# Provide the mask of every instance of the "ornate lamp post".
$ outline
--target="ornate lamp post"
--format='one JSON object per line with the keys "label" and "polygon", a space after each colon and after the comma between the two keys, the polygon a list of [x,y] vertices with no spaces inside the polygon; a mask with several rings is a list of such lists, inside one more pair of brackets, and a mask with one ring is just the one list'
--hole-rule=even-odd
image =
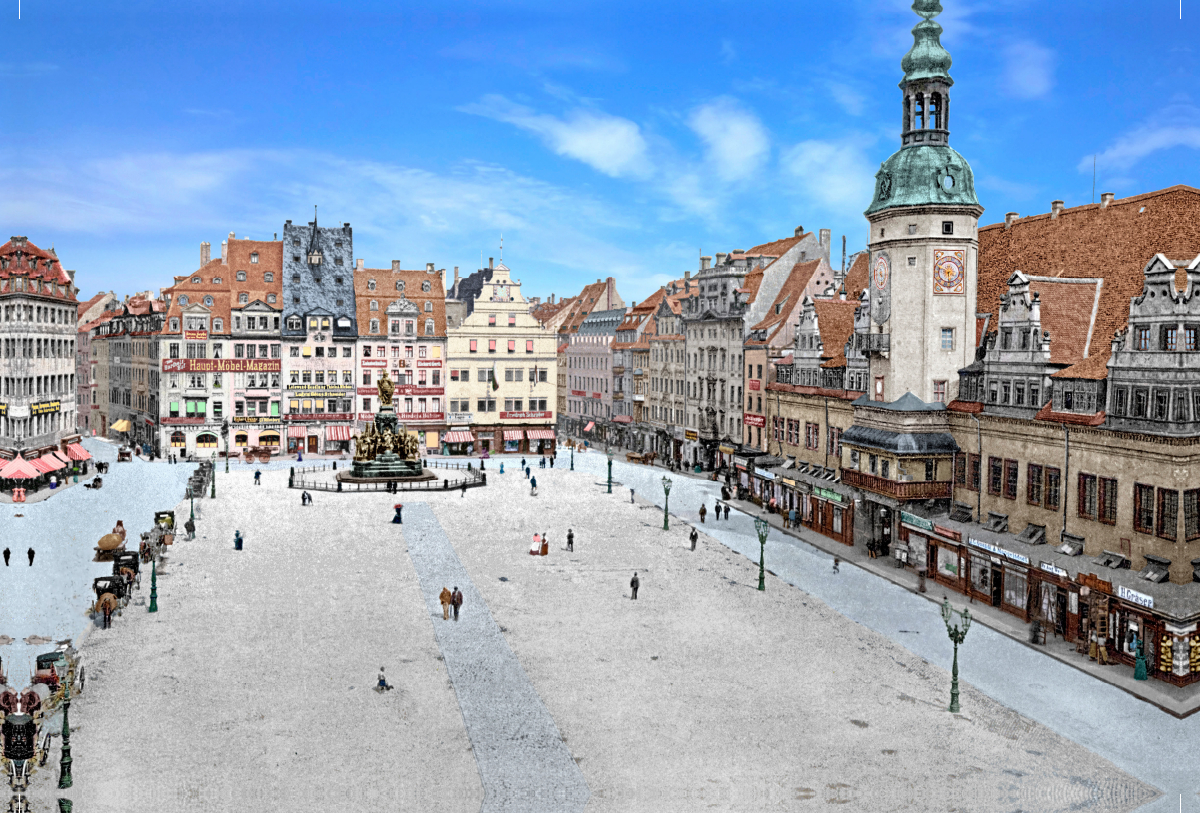
{"label": "ornate lamp post", "polygon": [[570,450],[570,470],[573,471],[574,469],[574,464],[573,460],[574,454],[574,446],[572,446]]}
{"label": "ornate lamp post", "polygon": [[608,471],[607,493],[612,494],[612,472],[613,454],[611,449],[607,451]]}
{"label": "ornate lamp post", "polygon": [[62,747],[62,754],[60,762],[60,777],[58,785],[59,790],[72,787],[73,781],[71,770],[72,758],[70,753],[68,716],[70,703],[69,681],[64,684],[63,710]]}
{"label": "ornate lamp post", "polygon": [[765,545],[769,532],[770,525],[763,517],[756,517],[754,521],[755,528],[760,542],[760,569],[758,590],[765,591]]}
{"label": "ornate lamp post", "polygon": [[[971,622],[970,610],[965,608],[961,611],[953,610],[947,597],[941,608],[941,613],[947,629],[948,634],[954,645],[954,654],[952,670],[952,677],[951,700],[949,711],[953,713],[960,713],[959,699],[957,653],[958,646],[964,641]],[[958,614],[961,620],[960,624],[952,626],[951,619],[953,614]]]}
{"label": "ornate lamp post", "polygon": [[194,523],[194,498],[192,490],[190,485],[187,490],[187,496],[189,499],[189,504],[190,518]]}
{"label": "ornate lamp post", "polygon": [[216,496],[216,492],[215,481],[216,479],[215,474],[216,470],[215,463],[215,453],[214,451],[211,472],[212,475],[211,492],[210,498],[215,500]]}
{"label": "ornate lamp post", "polygon": [[223,422],[221,430],[221,433],[225,442],[226,462],[225,471],[229,474],[229,460],[228,453],[229,449],[228,445],[229,425],[227,417]]}
{"label": "ornate lamp post", "polygon": [[148,612],[153,613],[158,611],[157,601],[156,578],[156,557],[152,562],[152,577],[150,601]]}
{"label": "ornate lamp post", "polygon": [[664,490],[665,497],[664,504],[664,525],[663,530],[665,531],[669,530],[669,515],[668,511],[669,505],[669,495],[672,484],[672,480],[665,476],[662,479],[662,483]]}

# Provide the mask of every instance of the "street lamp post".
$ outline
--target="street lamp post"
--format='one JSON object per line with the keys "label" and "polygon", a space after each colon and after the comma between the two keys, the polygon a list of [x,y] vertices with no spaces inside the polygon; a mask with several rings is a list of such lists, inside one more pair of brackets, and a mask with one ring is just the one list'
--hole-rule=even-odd
{"label": "street lamp post", "polygon": [[194,522],[194,497],[193,492],[191,487],[189,486],[187,490],[187,495],[189,499],[189,505],[190,519]]}
{"label": "street lamp post", "polygon": [[662,479],[662,483],[664,490],[665,497],[664,504],[664,525],[663,530],[665,531],[669,530],[669,495],[672,484],[672,480],[665,476]]}
{"label": "street lamp post", "polygon": [[756,517],[754,521],[755,528],[760,542],[760,569],[758,590],[765,591],[765,545],[769,532],[770,525],[763,517]]}
{"label": "street lamp post", "polygon": [[225,442],[226,462],[226,473],[229,473],[228,441],[229,429],[229,423],[227,417],[223,422],[221,432]]}
{"label": "street lamp post", "polygon": [[158,611],[157,600],[156,577],[156,566],[157,556],[152,561],[152,577],[150,599],[150,603],[147,612],[154,613]]}
{"label": "street lamp post", "polygon": [[211,491],[210,498],[215,500],[216,496],[216,491],[215,482],[216,478],[215,475],[216,470],[215,463],[215,451],[213,454],[212,468],[211,470],[212,476]]}
{"label": "street lamp post", "polygon": [[[961,611],[953,610],[947,597],[941,608],[941,613],[947,629],[948,634],[954,645],[954,653],[952,671],[951,701],[949,711],[953,713],[960,713],[959,698],[957,652],[958,647],[964,640],[971,622],[970,610],[965,608]],[[951,626],[951,616],[957,613],[962,621],[958,625]]]}
{"label": "street lamp post", "polygon": [[574,460],[573,462],[574,455],[574,446],[572,446],[570,450],[570,470],[573,471],[574,469]]}
{"label": "street lamp post", "polygon": [[612,472],[613,454],[611,449],[607,451],[608,473],[607,493],[612,494]]}
{"label": "street lamp post", "polygon": [[63,721],[62,734],[63,742],[61,751],[59,789],[64,789],[72,787],[73,781],[71,770],[72,759],[70,750],[68,717],[70,702],[70,686],[68,680],[64,685],[63,710]]}

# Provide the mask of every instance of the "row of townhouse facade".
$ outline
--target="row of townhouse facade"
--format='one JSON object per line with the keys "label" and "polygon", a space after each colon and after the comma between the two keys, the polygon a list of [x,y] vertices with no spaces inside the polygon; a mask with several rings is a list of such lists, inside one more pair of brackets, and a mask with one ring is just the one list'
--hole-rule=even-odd
{"label": "row of townhouse facade", "polygon": [[285,222],[282,239],[259,241],[228,236],[217,259],[210,256],[210,244],[202,242],[200,268],[163,289],[161,300],[140,296],[96,313],[100,296],[79,312],[79,331],[88,334],[87,375],[75,389],[92,402],[83,428],[143,446],[148,453],[206,456],[253,449],[294,454],[347,452],[380,406],[377,385],[385,372],[394,384],[395,413],[424,451],[465,454],[499,450],[535,451],[553,448],[555,338],[531,317],[517,281],[502,263],[479,271],[446,290],[444,274],[429,263],[424,269],[370,268],[354,256],[351,226],[320,227],[315,220],[302,227]]}

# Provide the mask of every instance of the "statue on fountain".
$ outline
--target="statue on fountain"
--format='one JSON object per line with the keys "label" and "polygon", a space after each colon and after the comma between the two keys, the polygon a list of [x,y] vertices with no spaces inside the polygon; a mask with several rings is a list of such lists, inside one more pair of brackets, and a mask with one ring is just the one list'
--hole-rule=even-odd
{"label": "statue on fountain", "polygon": [[384,370],[378,382],[377,389],[380,400],[380,408],[375,414],[375,420],[367,423],[363,432],[355,436],[356,450],[351,472],[339,475],[340,480],[377,480],[434,479],[434,475],[425,472],[421,464],[419,443],[415,435],[410,435],[404,426],[398,424],[393,405],[394,384]]}

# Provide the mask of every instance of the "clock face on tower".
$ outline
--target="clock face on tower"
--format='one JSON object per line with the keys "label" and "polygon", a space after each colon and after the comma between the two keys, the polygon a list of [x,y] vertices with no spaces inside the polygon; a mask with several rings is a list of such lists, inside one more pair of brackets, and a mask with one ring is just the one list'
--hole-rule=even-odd
{"label": "clock face on tower", "polygon": [[959,249],[944,249],[934,251],[933,294],[965,294],[965,250]]}
{"label": "clock face on tower", "polygon": [[877,257],[874,267],[873,276],[874,286],[881,291],[886,289],[890,273],[890,265],[888,255],[882,254]]}

